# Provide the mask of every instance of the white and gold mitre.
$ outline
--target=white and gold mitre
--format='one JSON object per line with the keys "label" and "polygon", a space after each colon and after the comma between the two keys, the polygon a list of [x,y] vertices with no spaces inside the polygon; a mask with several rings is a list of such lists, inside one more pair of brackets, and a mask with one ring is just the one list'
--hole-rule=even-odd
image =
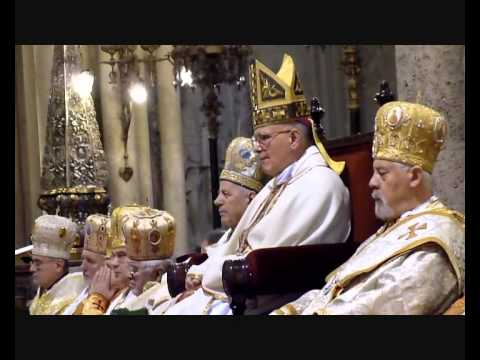
{"label": "white and gold mitre", "polygon": [[440,151],[447,138],[447,123],[444,117],[438,112],[426,106],[419,104],[396,101],[387,103],[378,110],[375,120],[375,132],[372,151],[373,158],[398,162],[410,165],[418,165],[427,172],[432,173],[435,162]]}
{"label": "white and gold mitre", "polygon": [[263,182],[264,176],[261,170],[258,154],[254,150],[253,142],[251,139],[242,137],[236,137],[228,146],[225,159],[225,165],[220,175],[220,180],[227,180],[257,192],[259,192],[263,186]]}
{"label": "white and gold mitre", "polygon": [[111,234],[111,222],[110,218],[104,215],[99,214],[95,214],[87,217],[85,224],[84,249],[88,250],[101,255],[106,255],[107,251],[107,245],[112,242],[110,238]]}
{"label": "white and gold mitre", "polygon": [[138,208],[127,213],[121,218],[120,223],[123,235],[126,240],[127,251],[127,255],[130,259],[140,261],[167,259],[173,255],[175,243],[176,227],[175,220],[168,212],[150,208]]}
{"label": "white and gold mitre", "polygon": [[276,74],[257,59],[250,67],[250,92],[253,109],[253,123],[254,129],[265,126],[290,122],[296,118],[307,117],[310,115],[307,103],[295,69],[295,65],[291,56],[285,53],[280,70]]}
{"label": "white and gold mitre", "polygon": [[72,221],[67,218],[55,215],[42,215],[36,219],[33,228],[31,237],[32,245],[33,245],[32,254],[35,255],[45,256],[64,259],[68,260],[70,257],[70,252],[74,242],[78,236],[77,225]]}

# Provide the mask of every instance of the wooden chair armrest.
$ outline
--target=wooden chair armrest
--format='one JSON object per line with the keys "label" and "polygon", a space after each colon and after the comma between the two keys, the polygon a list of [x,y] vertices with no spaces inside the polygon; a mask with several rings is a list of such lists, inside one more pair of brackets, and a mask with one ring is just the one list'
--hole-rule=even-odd
{"label": "wooden chair armrest", "polygon": [[222,279],[225,292],[232,298],[232,310],[243,313],[245,300],[258,295],[283,294],[298,292],[303,292],[323,286],[326,275],[347,260],[353,253],[356,247],[352,242],[337,244],[323,244],[289,247],[281,247],[253,250],[245,259],[224,261],[222,272]]}
{"label": "wooden chair armrest", "polygon": [[167,270],[167,281],[169,292],[172,297],[176,296],[185,290],[185,281],[186,275],[189,269],[193,265],[198,265],[204,262],[208,258],[208,254],[191,253],[193,254],[189,254],[183,255],[177,258],[175,263],[170,265]]}

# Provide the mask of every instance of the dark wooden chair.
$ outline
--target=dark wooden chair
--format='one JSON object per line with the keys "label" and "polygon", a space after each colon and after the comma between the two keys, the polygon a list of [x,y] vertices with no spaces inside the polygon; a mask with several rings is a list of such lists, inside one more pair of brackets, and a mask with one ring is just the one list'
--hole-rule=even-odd
{"label": "dark wooden chair", "polygon": [[32,279],[32,274],[30,271],[30,265],[18,263],[19,264],[15,264],[15,310],[19,312],[28,314],[28,305],[30,301],[34,298],[36,291],[36,286],[34,286]]}
{"label": "dark wooden chair", "polygon": [[188,270],[192,265],[199,265],[208,258],[208,254],[198,253],[191,253],[180,256],[176,259],[175,263],[170,265],[167,270],[167,279],[168,289],[171,296],[174,297],[186,290],[185,289],[185,281]]}
{"label": "dark wooden chair", "polygon": [[336,160],[346,161],[346,167],[342,175],[342,179],[350,191],[351,211],[351,233],[347,242],[342,244],[324,244],[303,246],[257,249],[248,254],[244,259],[226,261],[223,266],[222,275],[224,290],[231,299],[231,307],[234,314],[244,314],[246,301],[260,295],[302,294],[312,289],[323,287],[326,275],[347,260],[353,253],[359,244],[375,232],[382,224],[375,218],[374,205],[368,183],[372,175],[372,163],[371,150],[373,133],[365,134],[328,142],[325,145],[330,155]]}

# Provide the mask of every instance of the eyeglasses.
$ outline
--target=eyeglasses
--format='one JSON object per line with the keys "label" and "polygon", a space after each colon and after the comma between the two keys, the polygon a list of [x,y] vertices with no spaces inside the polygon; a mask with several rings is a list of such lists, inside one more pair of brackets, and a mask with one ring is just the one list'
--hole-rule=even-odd
{"label": "eyeglasses", "polygon": [[284,133],[288,133],[292,130],[290,128],[289,130],[285,130],[276,132],[274,132],[271,134],[259,134],[255,135],[252,137],[252,141],[254,146],[259,146],[268,147],[273,139],[278,135]]}

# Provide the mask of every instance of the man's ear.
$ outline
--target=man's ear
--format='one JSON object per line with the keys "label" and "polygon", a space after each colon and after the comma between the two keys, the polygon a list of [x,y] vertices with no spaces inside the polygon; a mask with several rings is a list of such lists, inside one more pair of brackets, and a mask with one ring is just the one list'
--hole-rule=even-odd
{"label": "man's ear", "polygon": [[290,133],[289,135],[290,145],[292,148],[296,148],[299,144],[300,138],[301,138],[301,134],[299,130],[295,128],[292,128]]}
{"label": "man's ear", "polygon": [[253,191],[250,191],[249,195],[248,196],[249,201],[248,202],[250,203],[256,195],[257,194]]}
{"label": "man's ear", "polygon": [[419,186],[423,181],[424,173],[423,175],[423,170],[420,166],[416,165],[409,169],[409,183],[411,188],[415,188]]}
{"label": "man's ear", "polygon": [[55,263],[55,271],[58,273],[63,273],[65,267],[65,263],[64,260],[56,260]]}

